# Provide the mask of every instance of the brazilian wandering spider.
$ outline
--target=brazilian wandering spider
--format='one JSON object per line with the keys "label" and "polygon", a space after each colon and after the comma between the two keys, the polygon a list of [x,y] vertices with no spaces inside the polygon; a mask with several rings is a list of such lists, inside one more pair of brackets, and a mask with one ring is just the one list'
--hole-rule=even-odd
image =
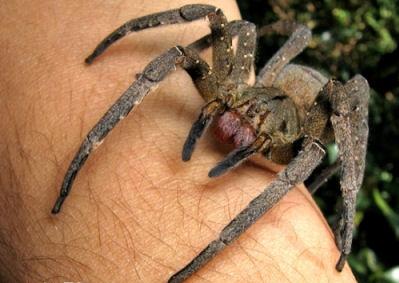
{"label": "brazilian wandering spider", "polygon": [[[216,125],[216,137],[225,143],[233,143],[235,149],[209,172],[209,177],[216,177],[233,168],[256,153],[261,153],[267,158],[277,163],[288,164],[275,180],[224,228],[217,239],[212,242],[188,264],[170,278],[168,282],[181,282],[198,270],[240,235],[267,211],[275,205],[293,186],[306,180],[324,157],[326,144],[335,141],[339,149],[339,161],[326,170],[323,179],[340,167],[343,208],[335,233],[337,246],[342,253],[336,265],[338,271],[342,270],[351,248],[356,196],[363,179],[368,131],[368,110],[369,88],[366,80],[359,74],[344,84],[327,78],[317,71],[308,67],[288,63],[307,46],[311,38],[311,31],[306,27],[295,22],[279,21],[257,30],[253,24],[242,20],[228,22],[220,9],[209,5],[195,4],[134,19],[124,24],[103,40],[86,60],[88,65],[111,45],[128,33],[162,25],[188,22],[207,17],[210,23],[211,33],[186,47],[175,46],[149,63],[137,79],[111,107],[87,135],[67,170],[59,196],[51,212],[57,214],[71,189],[74,179],[91,152],[99,145],[107,134],[160,82],[177,66],[181,66],[190,75],[205,103],[198,118],[193,124],[183,148],[182,159],[187,162],[191,157],[197,141],[212,122]],[[257,36],[267,35],[273,32],[290,37],[259,72],[254,85],[246,84],[253,64]],[[213,63],[211,68],[197,53],[211,45],[213,49]],[[294,145],[299,141],[303,148],[295,156]],[[238,36],[237,49],[233,50],[231,39]]]}

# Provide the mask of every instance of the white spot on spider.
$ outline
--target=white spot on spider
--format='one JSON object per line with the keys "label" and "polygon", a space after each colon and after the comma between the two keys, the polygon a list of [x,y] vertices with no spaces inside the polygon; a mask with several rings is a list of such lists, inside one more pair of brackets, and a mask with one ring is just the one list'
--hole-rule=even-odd
{"label": "white spot on spider", "polygon": [[230,52],[231,50],[231,48],[227,48],[226,51],[226,52]]}
{"label": "white spot on spider", "polygon": [[220,40],[223,41],[224,39],[223,35],[221,38],[220,36]]}
{"label": "white spot on spider", "polygon": [[208,72],[208,75],[211,75],[212,73],[212,71],[210,69]]}
{"label": "white spot on spider", "polygon": [[250,36],[250,33],[248,32],[247,31],[246,36]]}
{"label": "white spot on spider", "polygon": [[195,63],[198,64],[201,62],[198,60],[196,60]]}
{"label": "white spot on spider", "polygon": [[247,46],[247,42],[244,42],[243,45],[246,46]]}
{"label": "white spot on spider", "polygon": [[166,22],[160,21],[160,25],[164,25],[165,23]]}
{"label": "white spot on spider", "polygon": [[287,60],[286,59],[286,57],[282,56],[281,59],[283,61]]}
{"label": "white spot on spider", "polygon": [[326,153],[325,149],[318,143],[317,142],[313,142],[313,144],[317,146],[323,153],[324,155]]}
{"label": "white spot on spider", "polygon": [[247,58],[247,55],[242,56],[245,58]]}
{"label": "white spot on spider", "polygon": [[179,47],[175,46],[177,47],[175,47],[178,52],[180,56],[183,56],[183,52],[181,51]]}
{"label": "white spot on spider", "polygon": [[318,105],[318,104],[315,100],[314,105],[314,106]]}
{"label": "white spot on spider", "polygon": [[223,24],[219,25],[223,28],[225,27],[225,24],[221,23]]}
{"label": "white spot on spider", "polygon": [[248,56],[252,58],[253,56],[253,54],[248,54]]}
{"label": "white spot on spider", "polygon": [[241,70],[244,70],[246,68],[243,66],[242,65]]}

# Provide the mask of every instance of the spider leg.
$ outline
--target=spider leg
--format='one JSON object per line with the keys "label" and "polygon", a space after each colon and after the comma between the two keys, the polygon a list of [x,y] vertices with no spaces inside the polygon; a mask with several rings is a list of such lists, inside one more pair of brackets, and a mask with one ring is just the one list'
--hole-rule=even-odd
{"label": "spider leg", "polygon": [[238,84],[246,83],[249,77],[250,72],[253,64],[256,46],[256,41],[257,37],[256,32],[256,26],[249,22],[243,22],[240,29],[238,33],[238,43],[236,52],[233,63],[233,69],[229,77],[232,81]]}
{"label": "spider leg", "polygon": [[[352,108],[357,107],[350,102],[363,100],[363,105],[359,106],[359,109],[367,106],[368,96],[368,92],[362,92],[360,96],[350,97],[350,92],[356,90],[350,88],[351,84],[345,87],[340,83],[336,81],[329,81],[326,87],[328,97],[331,103],[333,114],[332,112],[331,121],[335,135],[335,140],[339,149],[339,157],[341,165],[341,188],[343,199],[343,208],[338,225],[338,229],[336,232],[336,242],[341,251],[340,257],[336,265],[337,271],[342,271],[347,257],[351,249],[356,208],[356,197],[362,181],[365,161],[365,155],[367,138],[368,132],[367,127],[367,109],[365,114],[358,112],[355,115]],[[353,116],[358,115],[359,120],[352,120],[357,116]],[[357,144],[361,148],[355,148]],[[355,141],[360,138],[361,140]]]}
{"label": "spider leg", "polygon": [[[348,93],[352,110],[350,117],[350,121],[352,128],[352,134],[355,154],[358,158],[355,159],[356,167],[358,170],[357,177],[358,175],[358,186],[360,187],[363,177],[365,165],[365,158],[367,145],[368,127],[368,111],[369,89],[368,83],[366,79],[360,75],[357,75],[347,82],[344,87]],[[317,178],[308,186],[308,189],[313,195],[317,190],[322,185],[333,175],[340,169],[340,163],[339,160],[323,170]]]}
{"label": "spider leg", "polygon": [[[197,51],[198,52],[210,47],[213,44],[212,39],[212,34],[208,34],[186,46],[189,48]],[[234,20],[230,22],[228,22],[226,27],[227,31],[232,37],[236,36],[239,32],[241,28],[242,25],[246,23],[246,21],[242,20]]]}
{"label": "spider leg", "polygon": [[107,111],[97,124],[90,130],[73,159],[64,178],[59,195],[53,208],[51,213],[55,214],[59,212],[63,203],[70,192],[74,179],[90,154],[97,146],[99,146],[107,134],[115,127],[118,122],[128,115],[128,114],[136,105],[140,104],[142,100],[154,86],[164,79],[167,74],[174,70],[176,65],[181,64],[195,80],[196,70],[201,76],[201,70],[206,70],[206,66],[202,64],[194,64],[198,59],[192,51],[179,46],[172,48],[149,63],[138,78]]}
{"label": "spider leg", "polygon": [[249,203],[247,207],[238,214],[220,233],[218,239],[213,241],[203,250],[188,264],[169,279],[169,283],[181,282],[197,271],[246,230],[265,213],[270,209],[295,185],[307,179],[316,166],[320,163],[326,151],[323,148],[317,141],[309,140],[301,153],[299,153],[283,171],[279,173],[277,179],[272,182],[263,192]]}
{"label": "spider leg", "polygon": [[340,167],[340,163],[341,162],[337,161],[332,164],[324,169],[315,179],[309,186],[307,186],[308,189],[311,194],[315,194],[318,189],[325,183],[326,183],[329,178],[339,171]]}
{"label": "spider leg", "polygon": [[211,13],[217,11],[216,7],[209,5],[196,4],[194,5],[186,5],[178,9],[174,9],[162,12],[156,13],[133,19],[125,23],[110,34],[99,43],[92,53],[92,54],[87,57],[85,61],[89,65],[112,44],[126,35],[132,32],[137,32],[149,28],[156,27],[162,25],[167,25],[186,22],[190,22],[204,17]]}
{"label": "spider leg", "polygon": [[359,188],[363,180],[364,173],[365,167],[365,160],[367,148],[368,132],[368,116],[369,94],[369,87],[368,83],[366,79],[360,75],[357,75],[354,77],[345,84],[345,88],[348,93],[351,107],[352,111],[350,115],[350,121],[352,128],[352,132],[354,147],[355,156],[359,157],[355,159],[356,167],[358,171],[357,175],[358,177],[357,181]]}
{"label": "spider leg", "polygon": [[165,77],[170,71],[174,69],[176,64],[184,58],[182,47],[175,47],[161,55],[148,64],[141,75],[122,95],[109,109],[95,126],[90,130],[71,163],[64,178],[59,195],[53,208],[51,213],[55,214],[59,212],[63,203],[70,192],[73,182],[77,174],[87,159],[90,153],[98,146],[99,146],[107,134],[115,127],[118,122],[128,115],[135,105],[138,105],[151,89]]}
{"label": "spider leg", "polygon": [[273,56],[260,71],[257,77],[256,85],[261,86],[272,86],[275,79],[278,74],[283,68],[291,60],[304,50],[305,47],[309,44],[311,37],[311,30],[302,24],[290,21],[281,20],[261,28],[258,32],[258,36],[262,36],[266,34],[274,33],[289,36],[288,40],[285,43]]}
{"label": "spider leg", "polygon": [[227,26],[228,22],[226,18],[220,9],[219,9],[214,13],[207,14],[210,22],[211,33],[213,48],[212,56],[213,68],[216,75],[219,81],[223,81],[230,73],[232,69],[233,59],[234,54],[232,46],[232,37],[228,31]]}
{"label": "spider leg", "polygon": [[197,51],[189,47],[184,48],[186,57],[181,66],[185,69],[190,76],[199,92],[201,96],[206,102],[210,102],[216,98],[215,96],[218,92],[218,85],[216,75],[212,72],[211,68],[206,61],[202,59],[199,55]]}
{"label": "spider leg", "polygon": [[208,174],[209,177],[217,177],[223,174],[237,166],[254,154],[258,152],[262,151],[270,144],[270,139],[268,139],[263,136],[259,136],[253,143],[247,146],[243,146],[229,153],[225,159],[217,164]]}

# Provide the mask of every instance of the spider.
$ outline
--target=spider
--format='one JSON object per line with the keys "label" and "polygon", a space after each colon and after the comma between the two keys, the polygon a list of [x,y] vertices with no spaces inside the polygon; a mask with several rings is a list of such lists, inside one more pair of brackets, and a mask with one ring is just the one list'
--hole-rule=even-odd
{"label": "spider", "polygon": [[[170,278],[168,282],[181,282],[198,270],[240,235],[283,197],[293,186],[306,180],[325,157],[325,145],[334,141],[339,147],[339,161],[322,174],[324,179],[340,168],[340,182],[343,200],[343,207],[335,232],[337,246],[341,253],[336,265],[338,271],[342,271],[351,247],[357,193],[363,180],[368,132],[368,110],[369,88],[366,78],[357,75],[344,84],[338,81],[327,78],[319,72],[309,67],[290,63],[308,44],[311,38],[311,31],[302,24],[281,20],[257,30],[254,24],[241,20],[228,22],[222,11],[212,5],[193,4],[131,20],[122,25],[104,39],[85,61],[89,65],[112,44],[127,34],[162,25],[189,22],[206,17],[209,21],[211,33],[185,47],[175,46],[150,62],[136,80],[107,111],[87,135],[67,170],[59,195],[52,210],[53,214],[59,213],[63,203],[70,192],[74,179],[92,151],[98,146],[109,132],[159,83],[178,65],[188,72],[205,103],[198,118],[194,123],[183,146],[182,157],[184,161],[190,160],[197,141],[211,124],[215,125],[216,137],[223,142],[233,144],[235,149],[209,172],[209,177],[216,177],[227,172],[256,153],[260,153],[275,162],[288,165],[267,188],[247,205],[220,233],[217,239],[213,241],[190,262]],[[259,72],[254,85],[247,84],[253,63],[257,37],[273,33],[289,36],[288,39]],[[211,46],[213,50],[212,68],[199,55],[199,51]],[[239,38],[235,51],[232,45],[232,39],[235,35]],[[300,144],[301,151],[295,151],[295,144]]]}

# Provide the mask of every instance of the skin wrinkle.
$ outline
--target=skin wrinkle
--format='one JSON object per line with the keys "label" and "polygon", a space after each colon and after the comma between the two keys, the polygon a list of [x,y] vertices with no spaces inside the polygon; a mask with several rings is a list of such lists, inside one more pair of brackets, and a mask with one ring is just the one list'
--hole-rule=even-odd
{"label": "skin wrinkle", "polygon": [[[255,269],[257,270],[256,275],[262,280],[258,282],[266,282],[264,281],[262,275],[259,269],[256,264],[256,259],[251,256],[248,250],[244,249],[240,244],[239,242],[238,245],[237,245],[243,253],[244,254],[245,254],[247,258],[254,268]],[[247,274],[247,276],[250,276],[250,274]],[[245,280],[245,277],[242,279]]]}

